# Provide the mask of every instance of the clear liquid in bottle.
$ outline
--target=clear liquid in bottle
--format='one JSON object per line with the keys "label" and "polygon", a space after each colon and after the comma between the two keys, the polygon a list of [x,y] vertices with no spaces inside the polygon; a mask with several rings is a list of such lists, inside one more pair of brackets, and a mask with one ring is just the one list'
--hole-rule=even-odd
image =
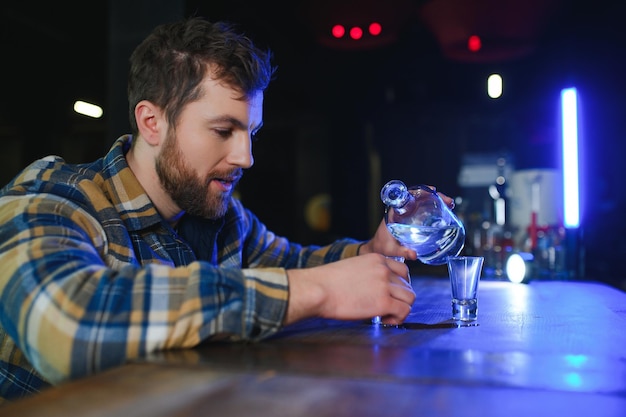
{"label": "clear liquid in bottle", "polygon": [[461,252],[464,245],[464,235],[461,227],[457,226],[434,227],[424,226],[414,226],[396,223],[391,223],[386,226],[391,233],[402,245],[410,248],[416,251],[419,260],[425,264],[436,265],[445,264],[449,256],[454,256]]}
{"label": "clear liquid in bottle", "polygon": [[431,265],[441,265],[447,262],[448,257],[458,255],[464,247],[465,239],[465,232],[463,224],[445,204],[438,194],[429,187],[420,185],[408,188],[404,183],[398,180],[394,180],[387,183],[381,190],[381,199],[386,204],[385,219],[388,230],[402,245],[415,250],[421,262]]}

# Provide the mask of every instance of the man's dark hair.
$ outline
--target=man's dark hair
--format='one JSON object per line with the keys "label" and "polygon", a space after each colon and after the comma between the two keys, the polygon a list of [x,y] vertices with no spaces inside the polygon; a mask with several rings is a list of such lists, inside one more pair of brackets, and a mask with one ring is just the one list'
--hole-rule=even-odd
{"label": "man's dark hair", "polygon": [[177,22],[160,25],[135,49],[130,58],[130,70],[128,84],[129,118],[133,135],[138,135],[138,129],[134,114],[135,107],[141,100],[148,100],[163,109],[170,125],[175,126],[178,118],[185,105],[200,98],[202,93],[200,85],[207,71],[211,70],[211,75],[241,93],[240,99],[247,99],[257,92],[266,90],[276,70],[271,63],[272,55],[271,51],[257,48],[249,38],[235,30],[233,25],[225,22],[212,23],[200,17],[193,17]]}

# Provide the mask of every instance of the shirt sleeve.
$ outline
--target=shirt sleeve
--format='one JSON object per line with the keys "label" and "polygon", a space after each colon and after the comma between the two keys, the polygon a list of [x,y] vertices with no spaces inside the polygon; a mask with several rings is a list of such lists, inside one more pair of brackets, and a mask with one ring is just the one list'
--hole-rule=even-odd
{"label": "shirt sleeve", "polygon": [[[238,234],[242,236],[244,249],[241,261],[242,265],[254,268],[263,268],[275,266],[288,269],[313,267],[337,261],[341,259],[358,255],[358,249],[363,242],[348,238],[339,239],[326,246],[311,245],[305,246],[291,242],[286,238],[275,234],[271,231],[258,219],[256,215],[235,201],[236,212],[241,213],[239,217],[230,220],[231,224],[242,229]],[[221,243],[221,249],[226,257],[237,251],[241,242],[226,242]]]}
{"label": "shirt sleeve", "polygon": [[259,340],[275,333],[280,327],[287,307],[288,287],[285,269],[278,265],[260,269],[223,266],[217,267],[205,262],[196,261],[181,267],[174,267],[155,258],[153,262],[142,265],[129,254],[127,260],[111,255],[123,241],[109,242],[99,222],[78,206],[64,199],[36,195],[2,198],[0,209],[0,319],[3,328],[39,373],[53,384],[93,373],[161,349],[195,346],[203,340],[211,338],[227,338],[233,340]]}

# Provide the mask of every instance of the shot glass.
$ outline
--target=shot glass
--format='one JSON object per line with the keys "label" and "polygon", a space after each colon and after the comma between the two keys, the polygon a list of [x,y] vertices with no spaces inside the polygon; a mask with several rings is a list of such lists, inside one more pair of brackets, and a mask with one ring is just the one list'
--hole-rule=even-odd
{"label": "shot glass", "polygon": [[450,257],[447,262],[450,279],[452,296],[452,320],[465,322],[476,321],[478,309],[477,300],[478,286],[480,279],[484,258],[475,256],[459,256],[455,257]]}
{"label": "shot glass", "polygon": [[[379,325],[383,325],[381,316],[374,316],[372,319],[372,324]],[[405,259],[404,257],[394,256],[386,256],[386,258],[395,260],[401,262],[405,263]],[[410,275],[409,278],[410,280]]]}

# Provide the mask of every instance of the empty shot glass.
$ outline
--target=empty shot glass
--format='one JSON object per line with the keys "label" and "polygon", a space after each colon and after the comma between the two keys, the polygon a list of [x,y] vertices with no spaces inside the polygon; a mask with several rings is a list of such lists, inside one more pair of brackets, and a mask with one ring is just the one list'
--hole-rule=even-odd
{"label": "empty shot glass", "polygon": [[478,289],[484,258],[475,256],[458,256],[448,258],[447,262],[450,279],[452,298],[452,320],[464,322],[475,321],[477,318],[478,308],[477,299]]}
{"label": "empty shot glass", "polygon": [[[372,324],[379,325],[383,325],[381,316],[376,316],[372,318]],[[386,256],[386,258],[395,260],[401,262],[405,263],[405,259],[404,257],[394,256]],[[409,283],[410,281],[410,275],[409,277]]]}

